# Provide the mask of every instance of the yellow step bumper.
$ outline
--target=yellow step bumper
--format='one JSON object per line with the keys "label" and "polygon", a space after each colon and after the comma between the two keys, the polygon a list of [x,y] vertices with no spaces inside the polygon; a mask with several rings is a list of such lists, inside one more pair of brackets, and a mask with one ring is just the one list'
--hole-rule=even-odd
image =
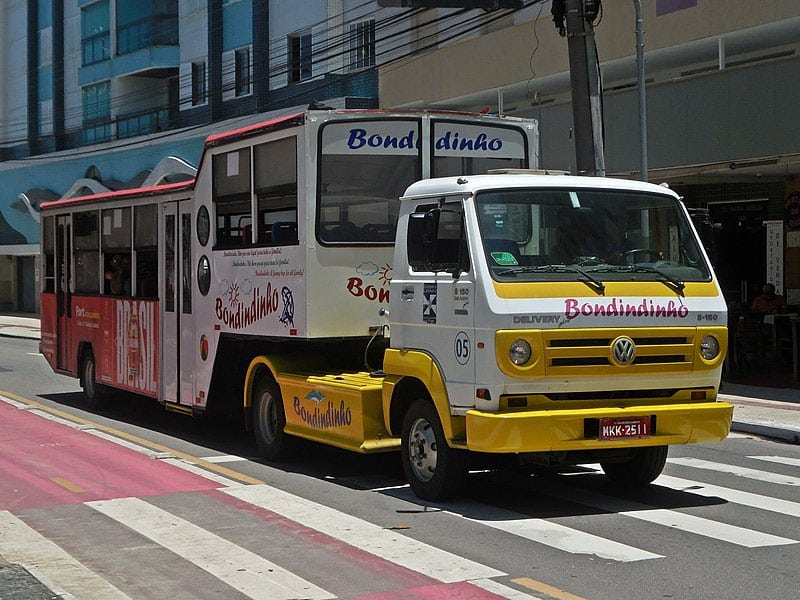
{"label": "yellow step bumper", "polygon": [[[725,402],[706,402],[681,404],[557,410],[545,410],[493,413],[471,410],[466,414],[467,449],[475,451],[493,453],[508,453],[586,450],[627,447],[682,444],[723,440],[729,434],[733,412],[733,405]],[[600,440],[597,436],[587,437],[587,431],[592,431],[592,421],[605,417],[632,417],[655,416],[655,429],[649,437],[614,440]]]}

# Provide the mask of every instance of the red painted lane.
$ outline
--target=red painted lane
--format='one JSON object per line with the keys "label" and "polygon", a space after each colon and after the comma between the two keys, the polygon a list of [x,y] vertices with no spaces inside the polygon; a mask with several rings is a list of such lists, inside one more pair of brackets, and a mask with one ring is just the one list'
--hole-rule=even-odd
{"label": "red painted lane", "polygon": [[47,419],[0,401],[0,509],[12,510],[135,496],[151,496],[174,492],[207,490],[219,487],[218,483],[90,434]]}

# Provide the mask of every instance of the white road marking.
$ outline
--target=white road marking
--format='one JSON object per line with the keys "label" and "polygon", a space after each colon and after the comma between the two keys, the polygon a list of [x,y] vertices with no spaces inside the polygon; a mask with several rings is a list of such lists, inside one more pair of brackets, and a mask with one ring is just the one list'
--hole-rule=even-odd
{"label": "white road marking", "polygon": [[[645,504],[605,495],[582,489],[578,495],[573,491],[575,502],[625,516],[745,547],[758,547],[795,544],[798,540],[790,539],[740,527],[668,509],[659,509]],[[556,483],[548,483],[548,487],[559,492],[561,496],[568,497],[566,486]]]}
{"label": "white road marking", "polygon": [[[488,506],[482,507],[470,504],[469,510],[459,512],[447,511],[464,519],[573,554],[588,554],[611,560],[629,562],[659,558],[663,558],[663,555],[657,554],[605,538],[564,526],[547,520]],[[475,513],[478,509],[481,513],[481,518],[467,516],[462,513]]]}
{"label": "white road marking", "polygon": [[665,475],[662,475],[653,483],[679,491],[707,497],[717,497],[730,502],[755,508],[796,517],[800,517],[800,503],[743,491]]}
{"label": "white road marking", "polygon": [[758,460],[770,462],[780,464],[792,466],[796,466],[800,467],[800,458],[795,458],[776,456],[748,456],[748,458]]}
{"label": "white road marking", "polygon": [[791,486],[800,486],[800,477],[779,474],[738,466],[692,458],[669,458],[668,463],[673,464],[731,474],[737,476],[765,482]]}
{"label": "white road marking", "polygon": [[469,582],[474,585],[508,600],[540,600],[539,597],[532,596],[522,591],[510,587],[490,579],[477,579]]}
{"label": "white road marking", "polygon": [[2,540],[2,555],[7,561],[24,566],[41,582],[61,598],[76,598],[82,600],[129,600],[128,596],[75,559],[60,547],[40,534],[8,511],[0,511],[0,540]]}
{"label": "white road marking", "polygon": [[244,457],[233,455],[220,455],[218,456],[214,456],[202,457],[201,461],[202,460],[209,463],[219,464],[224,463],[246,461],[251,460]]}
{"label": "white road marking", "polygon": [[187,521],[137,498],[124,498],[114,500],[90,502],[86,505],[130,528],[213,575],[248,597],[256,599],[273,600],[301,598],[324,599],[335,598],[330,593],[299,577],[287,570],[241,547]]}
{"label": "white road marking", "polygon": [[287,518],[386,560],[442,582],[448,583],[503,576],[503,572],[418,541],[392,530],[381,527],[331,508],[299,497],[266,485],[253,485],[228,488],[221,491],[251,504],[281,515]]}

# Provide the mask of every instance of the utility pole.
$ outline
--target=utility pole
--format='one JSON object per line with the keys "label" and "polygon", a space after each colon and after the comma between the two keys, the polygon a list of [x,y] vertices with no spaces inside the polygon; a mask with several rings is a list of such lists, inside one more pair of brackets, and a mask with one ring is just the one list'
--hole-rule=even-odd
{"label": "utility pole", "polygon": [[605,176],[605,168],[603,142],[603,123],[601,90],[598,59],[592,23],[599,11],[600,0],[553,0],[552,11],[555,24],[561,35],[567,37],[569,58],[573,116],[573,127],[576,157],[577,175]]}

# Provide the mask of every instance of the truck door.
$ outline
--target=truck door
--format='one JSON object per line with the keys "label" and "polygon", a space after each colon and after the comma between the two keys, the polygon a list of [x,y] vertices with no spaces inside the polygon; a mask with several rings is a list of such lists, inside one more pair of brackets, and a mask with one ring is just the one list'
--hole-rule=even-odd
{"label": "truck door", "polygon": [[161,399],[166,402],[177,403],[191,407],[194,403],[193,379],[192,375],[194,366],[192,347],[194,323],[192,309],[192,230],[189,199],[163,204],[161,229],[164,236],[164,251],[161,257],[164,289],[162,296],[160,320],[162,329],[161,370]]}
{"label": "truck door", "polygon": [[75,366],[70,359],[70,348],[72,309],[72,270],[71,215],[56,216],[56,234],[55,259],[57,267],[56,280],[56,302],[57,306],[56,327],[56,368],[60,370],[69,370]]}
{"label": "truck door", "polygon": [[[424,350],[433,357],[446,380],[451,406],[474,406],[475,393],[474,382],[475,372],[473,355],[475,335],[474,312],[474,279],[464,227],[461,202],[449,202],[439,207],[431,206],[419,207],[419,212],[432,211],[435,235],[432,259],[426,267],[410,268],[408,280],[402,283],[400,308],[403,331],[402,343],[404,348]],[[420,240],[408,239],[408,246],[417,245]]]}

